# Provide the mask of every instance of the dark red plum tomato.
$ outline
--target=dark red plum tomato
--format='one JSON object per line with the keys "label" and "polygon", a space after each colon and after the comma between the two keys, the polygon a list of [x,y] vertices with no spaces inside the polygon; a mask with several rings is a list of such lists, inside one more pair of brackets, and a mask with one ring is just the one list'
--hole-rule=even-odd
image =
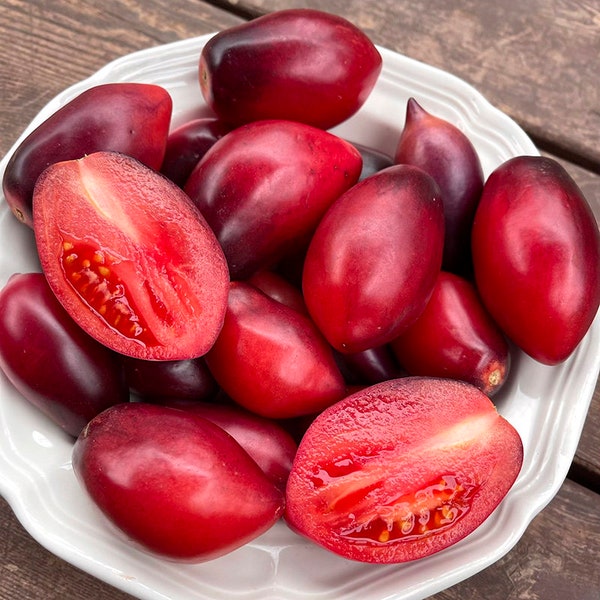
{"label": "dark red plum tomato", "polygon": [[270,270],[262,270],[256,272],[245,281],[260,290],[268,296],[304,314],[308,314],[304,301],[301,290],[278,273]]}
{"label": "dark red plum tomato", "polygon": [[10,381],[22,395],[69,435],[76,437],[89,420],[108,407],[129,400],[129,393],[118,357],[83,331],[71,318],[57,300],[41,273],[13,274],[0,293],[0,367]]}
{"label": "dark red plum tomato", "polygon": [[276,118],[301,122],[324,129],[328,129],[344,121],[358,111],[371,93],[382,67],[382,59],[377,49],[364,32],[342,17],[312,9],[290,9],[277,11],[218,33],[206,43],[201,53],[199,65],[199,77],[202,93],[208,105],[225,121],[236,126],[253,121]]}
{"label": "dark red plum tomato", "polygon": [[208,400],[216,396],[219,388],[208,368],[203,357],[184,360],[166,361],[154,361],[139,359],[121,355],[129,388],[132,393],[139,398],[149,402],[155,401],[159,402],[164,398],[177,398],[183,400]]}
{"label": "dark red plum tomato", "polygon": [[497,393],[506,381],[510,368],[510,355],[508,343],[498,326],[484,307],[474,285],[464,278],[455,274],[441,271],[432,295],[424,311],[409,329],[390,343],[403,368],[411,375],[434,376],[458,379],[471,383],[491,397]]}
{"label": "dark red plum tomato", "polygon": [[52,165],[40,176],[34,191],[34,232],[42,268],[54,293],[75,321],[94,338],[121,354],[149,360],[180,360],[200,357],[211,347],[222,325],[226,308],[229,278],[225,257],[212,231],[182,190],[165,177],[132,158],[118,153],[98,152],[74,161],[66,161]]}
{"label": "dark red plum tomato", "polygon": [[331,133],[297,122],[277,120],[264,120],[239,127],[218,140],[204,156],[190,175],[184,189],[202,213],[219,241],[227,258],[232,279],[245,279],[258,270],[268,268],[305,245],[324,213],[335,200],[358,180],[362,163],[360,153],[351,144]]}
{"label": "dark red plum tomato", "polygon": [[172,113],[172,99],[168,92],[159,85],[123,82],[114,82],[95,86],[81,93],[58,110],[28,135],[18,146],[7,164],[3,179],[3,191],[8,204],[19,220],[29,226],[33,227],[32,198],[35,182],[42,172],[51,164],[66,160],[77,159],[97,151],[114,151],[132,156],[153,169],[159,169],[164,156]]}
{"label": "dark red plum tomato", "polygon": [[92,420],[79,436],[73,449],[73,469],[78,479],[98,507],[110,521],[141,548],[160,556],[183,562],[205,562],[226,554],[247,543],[271,527],[282,514],[284,502],[283,494],[241,446],[219,426],[197,415],[175,408],[135,402],[114,407],[105,411]]}
{"label": "dark red plum tomato", "polygon": [[207,117],[190,120],[181,125],[171,132],[167,139],[165,154],[161,168],[161,172],[179,186],[183,188],[192,171],[199,161],[214,143],[229,131],[229,127],[216,118]]}
{"label": "dark red plum tomato", "polygon": [[393,379],[403,375],[403,372],[389,344],[372,348],[356,353],[337,353],[336,356],[342,372],[347,382],[356,385],[368,385],[381,382],[389,379]]}
{"label": "dark red plum tomato", "polygon": [[516,429],[497,412],[490,399],[481,391],[467,383],[449,379],[406,377],[377,384],[351,395],[322,412],[311,424],[301,440],[287,484],[285,518],[292,529],[342,557],[369,563],[401,563],[432,555],[458,542],[484,522],[508,493],[521,469],[523,457],[522,441]]}
{"label": "dark red plum tomato", "polygon": [[505,334],[522,350],[537,361],[549,365],[559,364],[570,356],[588,331],[600,305],[600,234],[592,211],[582,192],[566,170],[554,159],[538,156],[521,156],[510,159],[498,167],[486,181],[474,222],[472,239],[475,281],[484,304]]}
{"label": "dark red plum tomato", "polygon": [[465,133],[452,123],[426,111],[414,98],[410,98],[407,104],[405,124],[399,139],[394,159],[397,164],[410,164],[421,168],[433,177],[441,189],[445,220],[445,236],[443,266],[445,270],[464,275],[472,275],[471,252],[471,229],[474,216],[484,183],[483,169],[477,151]]}
{"label": "dark red plum tomato", "polygon": [[342,353],[356,353],[386,344],[399,335],[423,311],[432,292],[441,266],[444,237],[444,218],[439,188],[433,179],[421,169],[406,165],[396,165],[382,170],[358,183],[337,199],[320,222],[311,240],[304,262],[302,288],[308,311],[318,327],[333,347]]}
{"label": "dark red plum tomato", "polygon": [[281,489],[285,487],[297,448],[297,444],[288,431],[275,421],[262,417],[239,406],[219,404],[212,402],[199,402],[170,399],[164,401],[164,405],[189,411],[206,419],[221,427],[235,439],[257,463],[268,477]]}
{"label": "dark red plum tomato", "polygon": [[317,412],[343,397],[345,390],[344,381],[334,359],[331,348],[310,319],[297,311],[269,297],[252,285],[242,282],[231,282],[227,312],[222,330],[213,346],[206,356],[207,365],[223,390],[238,404],[255,413],[268,418],[283,419]]}

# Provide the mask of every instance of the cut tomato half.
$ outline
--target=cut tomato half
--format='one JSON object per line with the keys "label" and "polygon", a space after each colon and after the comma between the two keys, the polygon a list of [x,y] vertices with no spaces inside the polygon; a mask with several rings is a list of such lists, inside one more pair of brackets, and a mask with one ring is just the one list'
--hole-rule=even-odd
{"label": "cut tomato half", "polygon": [[292,528],[322,546],[346,558],[370,563],[393,563],[410,561],[433,554],[459,541],[483,523],[509,491],[521,469],[523,454],[521,438],[515,428],[501,416],[485,394],[470,384],[447,379],[408,377],[374,385],[350,396],[327,409],[315,419],[302,439],[287,485],[286,520]]}
{"label": "cut tomato half", "polygon": [[214,235],[199,212],[181,189],[161,175],[128,156],[111,152],[98,152],[77,160],[60,162],[48,168],[40,177],[34,191],[34,228],[41,265],[52,290],[75,321],[92,336],[114,350],[126,355],[153,360],[189,359],[205,354],[214,342],[223,324],[227,301],[229,274],[223,253]]}

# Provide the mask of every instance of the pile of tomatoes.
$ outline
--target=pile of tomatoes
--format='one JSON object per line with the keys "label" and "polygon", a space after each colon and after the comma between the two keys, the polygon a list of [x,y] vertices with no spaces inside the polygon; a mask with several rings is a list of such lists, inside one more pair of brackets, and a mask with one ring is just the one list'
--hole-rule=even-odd
{"label": "pile of tomatoes", "polygon": [[26,138],[11,156],[3,180],[4,196],[18,219],[33,230],[42,273],[15,274],[0,293],[0,366],[17,389],[74,439],[73,470],[104,514],[142,548],[170,558],[198,562],[218,557],[257,537],[282,517],[294,530],[344,557],[367,562],[400,562],[428,556],[464,538],[489,516],[515,482],[524,459],[520,435],[497,411],[491,400],[510,374],[510,342],[540,362],[553,366],[567,359],[589,329],[600,302],[600,238],[595,219],[579,188],[557,162],[538,156],[518,156],[499,166],[485,181],[475,147],[456,126],[432,114],[411,97],[394,157],[352,143],[328,131],[360,110],[378,80],[383,60],[368,36],[344,19],[314,10],[286,10],[216,34],[199,55],[199,91],[215,114],[171,129],[172,99],[160,85],[117,83],[93,86],[60,109]]}

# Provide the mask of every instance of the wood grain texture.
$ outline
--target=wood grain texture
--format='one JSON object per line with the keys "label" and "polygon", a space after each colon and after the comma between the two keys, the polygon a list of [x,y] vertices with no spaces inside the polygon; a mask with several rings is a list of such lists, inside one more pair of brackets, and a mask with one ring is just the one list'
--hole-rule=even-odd
{"label": "wood grain texture", "polygon": [[[600,176],[592,171],[600,171],[600,71],[597,60],[600,48],[600,6],[594,2],[559,0],[532,0],[526,5],[510,0],[489,3],[484,0],[416,0],[412,2],[345,0],[323,0],[319,2],[270,0],[203,2],[198,0],[162,2],[158,0],[106,0],[102,2],[60,0],[2,0],[0,6],[0,155],[4,154],[38,110],[55,95],[73,83],[87,77],[108,62],[128,52],[213,31],[241,22],[238,11],[253,13],[291,6],[312,6],[346,15],[380,44],[451,71],[475,85],[488,99],[513,117],[550,151],[558,149],[563,155],[577,158],[578,164],[563,162],[585,193],[600,221]],[[587,489],[568,479],[552,502],[536,517],[517,546],[500,561],[479,574],[433,597],[438,600],[597,600],[600,596],[600,526],[598,509],[600,478],[600,386],[596,390],[570,475],[593,489]],[[45,550],[23,529],[7,503],[0,498],[0,600],[126,600],[130,597],[78,570]],[[230,8],[231,12],[217,8],[216,4]]]}
{"label": "wood grain texture", "polygon": [[525,3],[515,0],[484,2],[477,0],[421,0],[416,2],[341,0],[232,0],[219,3],[257,14],[290,7],[310,7],[341,14],[360,27],[377,43],[411,57],[429,63],[458,75],[476,87],[496,106],[513,117],[541,145],[552,152],[569,158],[600,173],[600,69],[597,58],[600,54],[600,4],[583,0],[529,0]]}
{"label": "wood grain texture", "polygon": [[58,0],[39,2],[20,0],[4,0],[0,5],[0,143],[0,155],[4,155],[25,127],[43,106],[57,94],[72,84],[87,77],[110,61],[125,54],[157,45],[200,35],[239,23],[239,18],[203,2],[180,0],[166,2],[137,0],[133,1],[106,0],[102,2]]}
{"label": "wood grain texture", "polygon": [[38,544],[22,527],[5,501],[0,497],[0,529],[2,533],[0,540],[0,600],[128,600],[132,597],[125,594],[68,564]]}
{"label": "wood grain texture", "polygon": [[600,596],[600,571],[596,566],[600,558],[600,515],[598,511],[598,496],[589,490],[568,480],[553,501],[533,521],[524,535],[510,553],[493,565],[469,579],[432,597],[436,600],[529,600],[597,600]]}

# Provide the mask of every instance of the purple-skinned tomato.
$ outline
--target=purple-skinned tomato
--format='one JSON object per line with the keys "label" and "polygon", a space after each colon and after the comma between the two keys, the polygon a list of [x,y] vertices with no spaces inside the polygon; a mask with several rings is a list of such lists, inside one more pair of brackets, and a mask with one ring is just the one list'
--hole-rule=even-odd
{"label": "purple-skinned tomato", "polygon": [[384,345],[372,348],[355,353],[337,353],[336,356],[342,372],[347,382],[356,385],[367,385],[377,383],[402,376],[403,372],[392,351],[388,343]]}
{"label": "purple-skinned tomato", "polygon": [[266,531],[280,518],[284,505],[283,494],[242,447],[224,430],[210,421],[192,413],[169,407],[135,402],[112,407],[94,418],[82,431],[74,446],[72,456],[75,475],[102,513],[133,542],[149,552],[173,560],[185,562],[204,562],[231,552]]}
{"label": "purple-skinned tomato", "polygon": [[154,361],[120,355],[121,357],[130,391],[139,398],[147,402],[158,401],[166,397],[196,401],[212,399],[218,392],[219,388],[208,368],[203,357],[198,357],[184,360],[164,361]]}
{"label": "purple-skinned tomato", "polygon": [[297,444],[288,431],[276,421],[258,415],[245,409],[238,405],[215,402],[199,402],[176,399],[164,399],[161,404],[188,411],[211,421],[225,430],[240,444],[257,463],[266,475],[280,488],[284,490],[297,448]]}
{"label": "purple-skinned tomato", "polygon": [[350,117],[364,104],[375,84],[382,67],[382,59],[377,49],[365,33],[343,17],[312,9],[291,9],[277,11],[218,33],[206,43],[201,53],[199,68],[199,77],[202,93],[207,103],[221,119],[235,126],[262,119],[285,119],[302,122],[324,129],[329,129]]}
{"label": "purple-skinned tomato", "polygon": [[72,319],[56,299],[42,273],[13,274],[0,293],[0,367],[10,381],[21,394],[69,435],[76,437],[89,420],[108,407],[129,400],[129,393],[122,368],[117,355],[85,333]]}
{"label": "purple-skinned tomato", "polygon": [[483,170],[477,151],[465,133],[452,123],[427,112],[414,98],[410,98],[407,104],[405,124],[398,141],[394,159],[397,164],[409,164],[420,167],[431,175],[441,188],[445,219],[445,236],[443,265],[444,269],[461,274],[471,274],[471,227],[484,182]]}
{"label": "purple-skinned tomato", "polygon": [[430,297],[441,266],[444,237],[444,219],[439,187],[429,175],[419,168],[406,165],[396,165],[383,170],[358,183],[335,202],[324,216],[311,240],[304,263],[302,287],[306,304],[312,318],[333,347],[343,353],[354,353],[384,345],[396,337],[420,315]]}
{"label": "purple-skinned tomato", "polygon": [[411,375],[453,378],[467,382],[479,388],[490,397],[496,394],[505,382],[510,370],[510,356],[508,344],[503,334],[483,305],[475,287],[469,280],[452,273],[441,271],[432,295],[422,314],[407,330],[390,344],[401,365]]}
{"label": "purple-skinned tomato", "polygon": [[232,279],[245,279],[259,269],[268,268],[300,247],[304,246],[328,207],[359,179],[362,163],[361,155],[353,145],[333,134],[302,123],[279,120],[265,120],[247,124],[232,131],[216,142],[200,161],[189,177],[184,189],[210,225],[221,245],[227,259]]}
{"label": "purple-skinned tomato", "polygon": [[342,398],[345,393],[345,385],[329,345],[308,317],[268,296],[253,286],[243,282],[231,282],[227,311],[223,327],[214,345],[206,355],[206,361],[215,379],[232,400],[249,410],[265,417],[283,419],[316,412]]}
{"label": "purple-skinned tomato", "polygon": [[554,159],[537,156],[519,156],[504,162],[490,176],[486,182],[473,224],[472,243],[475,280],[484,305],[507,336],[526,353],[539,362],[550,365],[561,363],[569,357],[588,331],[600,305],[600,236],[594,215],[582,192],[564,168]]}
{"label": "purple-skinned tomato", "polygon": [[271,270],[261,270],[253,274],[246,282],[259,289],[268,296],[304,314],[308,314],[304,301],[301,290],[281,275]]}
{"label": "purple-skinned tomato", "polygon": [[50,165],[60,161],[77,159],[97,151],[112,151],[130,155],[153,169],[159,169],[164,156],[172,112],[172,98],[160,85],[118,82],[98,85],[84,91],[58,110],[42,123],[20,143],[7,164],[2,183],[5,197],[15,216],[28,226],[32,227],[32,195],[37,178]]}
{"label": "purple-skinned tomato", "polygon": [[184,123],[171,132],[167,139],[165,154],[161,168],[161,172],[179,186],[183,188],[189,176],[199,161],[214,143],[229,131],[229,127],[217,118],[206,117],[192,120]]}

